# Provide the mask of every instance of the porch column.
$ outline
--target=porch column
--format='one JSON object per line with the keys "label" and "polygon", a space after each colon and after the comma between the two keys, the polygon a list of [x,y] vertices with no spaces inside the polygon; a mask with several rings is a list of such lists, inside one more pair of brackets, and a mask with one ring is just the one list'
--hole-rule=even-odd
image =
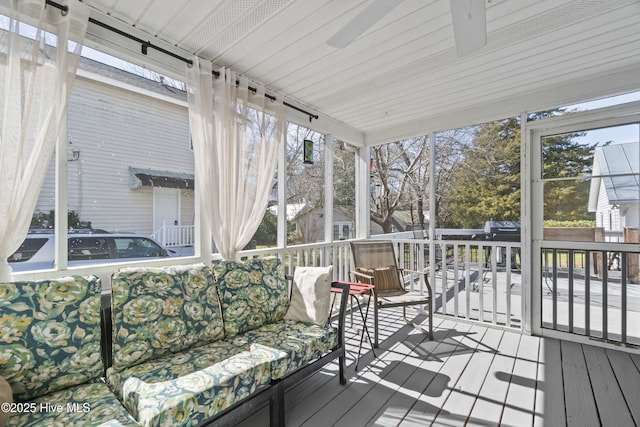
{"label": "porch column", "polygon": [[359,147],[356,159],[356,195],[355,200],[356,222],[356,237],[364,239],[370,237],[370,197],[369,193],[370,189],[370,147]]}
{"label": "porch column", "polygon": [[64,117],[61,123],[61,127],[56,144],[55,159],[55,181],[56,179],[54,207],[55,211],[54,228],[54,267],[58,270],[66,270],[68,266],[67,238],[68,240],[68,181],[68,139],[67,114],[65,109]]}
{"label": "porch column", "polygon": [[[334,192],[333,183],[334,179],[333,158],[333,145],[334,137],[330,134],[325,134],[325,173],[324,188],[325,192],[324,209],[324,225],[325,229],[324,238],[325,242],[329,243],[333,241],[333,200]],[[327,254],[325,254],[325,260],[326,258]]]}
{"label": "porch column", "polygon": [[285,248],[287,245],[287,211],[286,188],[287,177],[286,162],[286,138],[287,132],[283,132],[278,155],[277,178],[278,183],[277,188],[277,248]]}

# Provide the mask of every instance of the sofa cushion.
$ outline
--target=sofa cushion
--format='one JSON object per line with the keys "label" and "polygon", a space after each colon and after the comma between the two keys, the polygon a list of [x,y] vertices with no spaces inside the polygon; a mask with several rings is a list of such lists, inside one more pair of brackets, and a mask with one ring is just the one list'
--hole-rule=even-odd
{"label": "sofa cushion", "polygon": [[214,341],[223,337],[223,327],[219,301],[212,272],[203,264],[196,264],[155,268],[147,267],[123,268],[113,275],[111,282],[113,322],[112,365],[114,369],[120,370],[144,361]]}
{"label": "sofa cushion", "polygon": [[34,407],[35,411],[24,411],[10,415],[8,426],[24,427],[47,426],[82,426],[121,427],[138,425],[135,419],[129,415],[120,402],[106,384],[102,382],[95,382],[75,386],[40,397],[26,403],[30,409]]}
{"label": "sofa cushion", "polygon": [[190,349],[181,353],[172,354],[140,364],[119,372],[112,369],[108,370],[108,381],[131,414],[144,426],[166,426],[195,425],[209,418],[258,390],[267,386],[271,380],[271,362],[287,356],[284,352],[265,347],[244,345],[236,347],[225,341],[217,341],[204,346]]}
{"label": "sofa cushion", "polygon": [[86,382],[102,375],[103,368],[100,351],[100,296],[102,288],[99,279],[94,276],[86,277],[73,276],[51,280],[0,283],[0,375],[10,383],[16,400],[26,400]]}
{"label": "sofa cushion", "polygon": [[271,374],[274,379],[281,378],[328,352],[338,344],[338,331],[333,327],[288,320],[281,321],[263,326],[257,329],[246,332],[233,338],[232,342],[235,347],[242,347],[258,345],[283,352],[288,356],[278,358],[273,360]]}
{"label": "sofa cushion", "polygon": [[259,258],[242,262],[230,261],[224,261],[215,266],[214,270],[221,302],[224,321],[225,334],[227,338],[258,327],[281,320],[287,312],[289,305],[289,298],[288,285],[284,275],[284,269],[279,259],[275,258]]}

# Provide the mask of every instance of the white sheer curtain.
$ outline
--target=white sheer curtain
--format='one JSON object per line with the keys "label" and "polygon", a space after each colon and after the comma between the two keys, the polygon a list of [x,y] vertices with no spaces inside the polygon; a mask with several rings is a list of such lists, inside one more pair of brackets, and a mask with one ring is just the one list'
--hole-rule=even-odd
{"label": "white sheer curtain", "polygon": [[211,63],[194,57],[193,65],[187,68],[189,113],[196,165],[196,183],[204,213],[219,252],[224,260],[233,260],[238,252],[248,244],[255,233],[265,213],[271,192],[284,123],[282,102],[271,100],[265,97],[264,87],[252,84],[250,90],[248,80],[227,69],[220,69],[218,78],[213,79]]}
{"label": "white sheer curtain", "polygon": [[64,12],[46,4],[44,0],[12,0],[0,6],[0,52],[0,281],[11,281],[11,270],[6,260],[19,247],[27,233],[59,131],[64,119],[67,100],[76,70],[88,20],[88,8],[76,0],[67,1],[68,11]]}

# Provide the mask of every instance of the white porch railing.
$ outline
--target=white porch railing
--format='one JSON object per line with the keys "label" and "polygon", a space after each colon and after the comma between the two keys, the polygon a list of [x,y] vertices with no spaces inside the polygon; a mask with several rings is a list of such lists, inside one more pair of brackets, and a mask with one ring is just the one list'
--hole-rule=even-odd
{"label": "white porch railing", "polygon": [[[543,249],[540,291],[538,295],[543,329],[574,334],[629,345],[640,345],[640,276],[640,253],[636,250],[621,251],[619,246],[611,243],[581,243],[580,249],[568,248],[568,242],[548,242]],[[427,272],[434,295],[434,313],[495,326],[522,330],[524,324],[522,316],[530,302],[523,299],[531,292],[523,292],[523,281],[520,266],[521,243],[477,240],[419,240],[394,238],[398,265],[408,269]],[[333,264],[335,280],[349,280],[352,267],[349,240],[328,244],[313,244],[279,248],[243,251],[242,256],[278,256],[284,261],[287,274],[291,274],[296,266],[320,266]],[[412,290],[424,292],[425,283],[408,275],[405,279]]]}
{"label": "white porch railing", "polygon": [[567,248],[564,242],[546,242],[542,250],[542,285],[540,294],[542,327],[548,330],[566,332],[608,342],[626,345],[640,346],[640,265],[640,252],[632,247],[622,251],[620,245],[609,243],[579,243],[579,248]]}
{"label": "white porch railing", "polygon": [[151,236],[152,238],[165,247],[169,247],[192,246],[194,243],[194,225],[168,225],[164,223],[162,227],[154,232]]}
{"label": "white porch railing", "polygon": [[[434,255],[430,257],[430,244],[429,240],[393,239],[399,266],[413,270],[429,272],[430,282],[434,296],[434,312],[474,321],[512,328],[521,329],[523,323],[521,317],[523,301],[520,296],[521,276],[519,268],[520,242],[466,241],[434,241]],[[350,273],[352,266],[349,241],[311,244],[280,248],[248,250],[241,253],[242,257],[277,256],[284,261],[286,274],[291,274],[296,266],[315,266],[334,265],[334,280],[351,280]],[[425,292],[426,283],[408,274],[405,279],[411,290]],[[431,265],[435,266],[432,272]]]}

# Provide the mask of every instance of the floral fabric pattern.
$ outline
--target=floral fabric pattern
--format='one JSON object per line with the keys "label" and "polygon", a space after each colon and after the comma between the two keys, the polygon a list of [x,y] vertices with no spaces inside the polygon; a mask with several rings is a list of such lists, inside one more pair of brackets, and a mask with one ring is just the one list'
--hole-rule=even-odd
{"label": "floral fabric pattern", "polygon": [[146,267],[121,269],[112,276],[113,344],[112,348],[114,369],[121,370],[133,365],[171,353],[176,353],[193,346],[205,344],[222,338],[224,332],[218,296],[212,272],[203,264],[154,268]]}
{"label": "floral fabric pattern", "polygon": [[131,417],[106,384],[102,382],[95,382],[77,386],[52,393],[29,402],[28,410],[12,414],[9,418],[8,426],[23,427],[50,426],[56,427],[79,426],[121,427],[138,425],[135,419]]}
{"label": "floral fabric pattern", "polygon": [[337,330],[333,327],[288,320],[281,321],[252,330],[233,338],[233,345],[237,347],[266,348],[283,352],[288,356],[275,359],[272,363],[271,374],[274,379],[279,379],[283,377],[328,352],[336,346],[338,341]]}
{"label": "floral fabric pattern", "polygon": [[101,283],[96,276],[87,277],[73,276],[52,280],[0,283],[0,373],[11,385],[15,399],[21,401],[30,399],[86,382],[102,375],[103,367],[100,349],[100,305]]}
{"label": "floral fabric pattern", "polygon": [[218,287],[223,313],[225,334],[227,338],[283,319],[289,307],[289,299],[288,286],[284,274],[284,268],[279,259],[275,258],[262,258],[258,259],[251,259],[245,262],[223,261],[214,267],[214,272]]}
{"label": "floral fabric pattern", "polygon": [[177,426],[198,424],[269,384],[271,380],[271,361],[288,356],[284,352],[259,346],[242,351],[250,346],[234,347],[226,341],[218,341],[177,354],[173,354],[137,365],[120,372],[108,370],[108,382],[120,397],[128,411],[144,426]]}

